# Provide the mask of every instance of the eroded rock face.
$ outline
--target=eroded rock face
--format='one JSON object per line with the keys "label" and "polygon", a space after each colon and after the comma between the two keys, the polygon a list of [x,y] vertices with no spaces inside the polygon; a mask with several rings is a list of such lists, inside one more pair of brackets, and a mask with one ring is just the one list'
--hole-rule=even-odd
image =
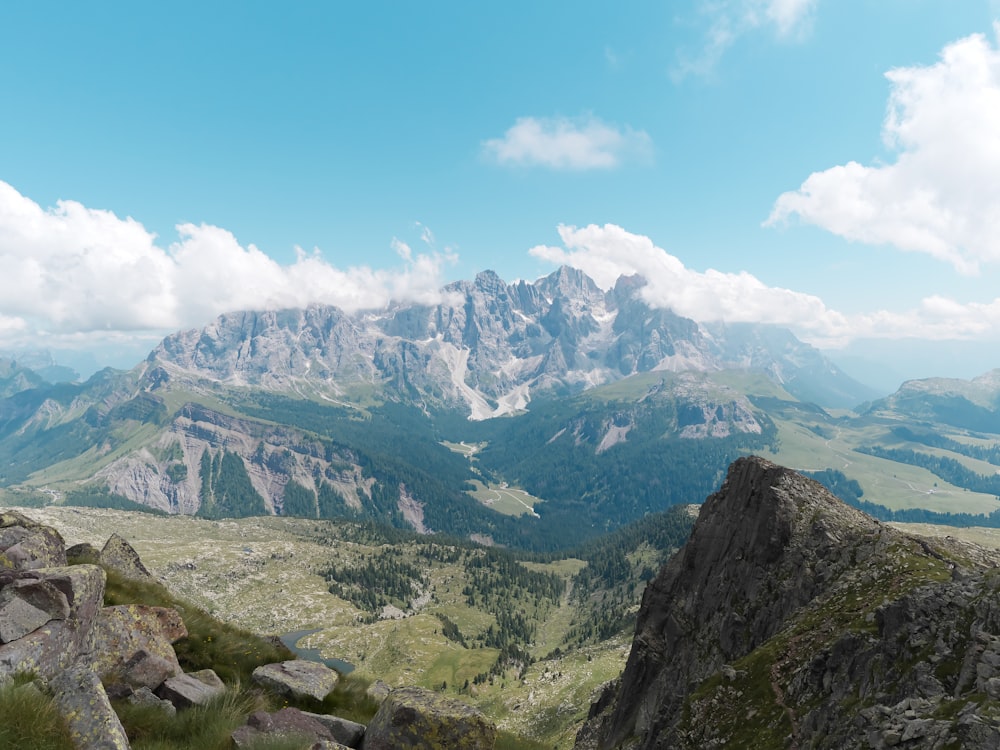
{"label": "eroded rock face", "polygon": [[496,741],[497,729],[478,709],[428,690],[408,687],[394,689],[383,703],[367,728],[362,747],[366,750],[403,750],[407,748],[434,750],[492,750]]}

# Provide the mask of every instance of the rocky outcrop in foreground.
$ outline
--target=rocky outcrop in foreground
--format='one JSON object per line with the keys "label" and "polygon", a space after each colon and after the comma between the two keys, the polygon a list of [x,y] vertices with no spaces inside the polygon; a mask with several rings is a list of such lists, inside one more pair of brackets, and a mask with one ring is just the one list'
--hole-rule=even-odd
{"label": "rocky outcrop in foreground", "polygon": [[[0,684],[22,674],[32,675],[41,689],[50,692],[68,727],[74,746],[82,750],[129,750],[129,741],[110,700],[115,699],[156,706],[170,713],[205,704],[228,689],[211,668],[185,673],[172,646],[188,635],[184,621],[175,609],[142,605],[103,606],[107,568],[129,579],[151,578],[132,546],[115,534],[100,552],[87,544],[72,548],[73,559],[94,561],[68,565],[65,544],[58,532],[15,512],[0,512]],[[402,688],[389,692],[369,727],[339,717],[285,708],[274,713],[257,711],[231,736],[234,747],[254,747],[261,741],[295,738],[314,748],[400,748],[466,748],[470,750],[492,750],[497,730],[478,710],[428,691]],[[339,676],[323,664],[294,660],[257,667],[252,682],[275,695],[321,703],[335,687]]]}
{"label": "rocky outcrop in foreground", "polygon": [[753,456],[733,463],[721,490],[707,499],[687,545],[666,565],[644,594],[630,657],[622,677],[604,690],[576,742],[580,750],[740,747],[769,748],[998,748],[1000,741],[1000,581],[993,573],[998,557],[976,547],[946,540],[927,541],[894,530],[843,504],[816,482]]}

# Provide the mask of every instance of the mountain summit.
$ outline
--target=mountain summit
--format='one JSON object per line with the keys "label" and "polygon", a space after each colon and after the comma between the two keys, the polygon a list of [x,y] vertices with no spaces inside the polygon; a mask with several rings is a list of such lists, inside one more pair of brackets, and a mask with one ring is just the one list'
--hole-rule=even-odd
{"label": "mountain summit", "polygon": [[912,740],[906,747],[998,747],[1000,736],[1000,590],[991,572],[997,557],[972,546],[934,544],[887,527],[840,502],[817,483],[758,457],[736,460],[720,490],[706,500],[689,540],[649,585],[643,598],[630,657],[620,681],[607,688],[578,739],[578,749],[746,747],[881,748]]}

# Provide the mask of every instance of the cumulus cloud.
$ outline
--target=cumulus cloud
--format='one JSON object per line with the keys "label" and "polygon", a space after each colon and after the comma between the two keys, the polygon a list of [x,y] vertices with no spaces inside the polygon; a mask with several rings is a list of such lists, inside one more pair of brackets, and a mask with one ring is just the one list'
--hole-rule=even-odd
{"label": "cumulus cloud", "polygon": [[484,156],[502,165],[527,167],[538,166],[559,170],[582,170],[615,168],[628,161],[643,161],[649,158],[651,151],[651,140],[646,132],[610,125],[592,116],[577,119],[521,117],[507,130],[503,137],[485,141],[482,147]]}
{"label": "cumulus cloud", "polygon": [[819,0],[704,0],[699,5],[700,15],[707,23],[702,46],[694,55],[682,49],[671,72],[674,79],[679,80],[689,75],[707,75],[713,71],[725,53],[741,36],[763,29],[769,29],[780,39],[802,39],[811,28],[814,12]]}
{"label": "cumulus cloud", "polygon": [[[779,196],[765,225],[776,226],[794,217],[851,240],[873,244],[887,244],[906,251],[925,253],[950,264],[963,273],[976,273],[982,264],[1000,261],[1000,109],[1000,51],[979,33],[947,45],[934,65],[891,69],[886,75],[892,88],[882,132],[885,143],[897,152],[894,163],[865,166],[855,161],[811,174],[798,189]],[[1000,38],[1000,23],[993,30]]]}
{"label": "cumulus cloud", "polygon": [[253,245],[242,246],[231,232],[216,226],[184,224],[177,226],[178,239],[165,248],[140,223],[130,218],[121,219],[110,211],[90,209],[75,201],[61,201],[46,210],[6,183],[0,182],[0,321],[0,346],[38,345],[42,342],[91,342],[205,324],[219,313],[242,309],[272,309],[322,303],[353,310],[384,307],[390,300],[433,303],[440,299],[444,267],[456,258],[451,252],[416,253],[395,237],[392,245],[399,253],[403,265],[385,271],[363,266],[340,269],[327,262],[318,250],[308,253],[299,248],[295,262],[282,266]]}
{"label": "cumulus cloud", "polygon": [[563,226],[557,228],[564,247],[536,246],[529,251],[531,255],[554,264],[566,264],[583,270],[603,289],[611,288],[620,276],[638,274],[648,281],[639,294],[653,308],[666,308],[697,321],[753,322],[780,325],[792,329],[800,338],[823,348],[842,347],[855,338],[893,338],[958,339],[982,336],[1000,336],[1000,298],[988,303],[961,303],[942,297],[928,297],[917,308],[900,313],[882,310],[858,315],[846,315],[830,308],[817,296],[777,287],[769,287],[747,272],[730,273],[710,269],[702,273],[686,268],[680,260],[657,246],[648,238],[610,225],[581,227]]}

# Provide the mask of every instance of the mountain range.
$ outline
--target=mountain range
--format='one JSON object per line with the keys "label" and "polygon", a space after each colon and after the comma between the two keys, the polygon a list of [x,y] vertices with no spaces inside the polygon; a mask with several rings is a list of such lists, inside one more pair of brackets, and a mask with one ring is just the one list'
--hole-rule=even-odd
{"label": "mountain range", "polygon": [[[445,287],[437,305],[401,305],[353,314],[329,306],[224,314],[204,327],[169,335],[131,372],[103,370],[84,383],[52,383],[11,358],[0,364],[0,485],[21,501],[133,504],[161,511],[217,517],[271,513],[320,517],[366,515],[423,532],[438,531],[542,550],[568,545],[675,504],[696,501],[713,491],[731,460],[750,452],[767,453],[800,469],[837,471],[860,486],[854,496],[893,507],[928,507],[935,511],[990,513],[1000,492],[956,472],[942,478],[940,492],[913,499],[907,489],[932,484],[911,459],[885,452],[917,446],[931,424],[952,443],[934,446],[978,478],[992,472],[983,444],[1000,431],[997,410],[1000,379],[991,374],[974,381],[919,381],[882,400],[785,329],[754,325],[701,324],[643,302],[641,277],[623,277],[606,293],[581,271],[565,267],[537,281],[508,284],[489,271]],[[904,478],[899,487],[882,485],[888,464]],[[941,504],[949,489],[965,493],[958,504]]]}

